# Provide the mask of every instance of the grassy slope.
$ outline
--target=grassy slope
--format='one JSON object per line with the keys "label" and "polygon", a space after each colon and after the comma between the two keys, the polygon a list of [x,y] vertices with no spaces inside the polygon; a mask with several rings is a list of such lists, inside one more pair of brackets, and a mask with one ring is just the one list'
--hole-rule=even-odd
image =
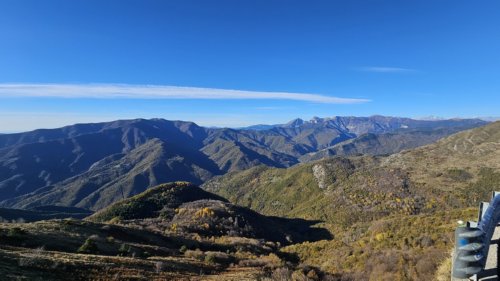
{"label": "grassy slope", "polygon": [[391,168],[400,167],[408,171],[411,180],[423,190],[448,197],[448,204],[457,206],[468,205],[475,205],[482,200],[487,200],[492,189],[499,188],[500,176],[500,121],[482,127],[462,132],[441,140],[434,144],[393,155],[385,160],[384,166]]}
{"label": "grassy slope", "polygon": [[248,209],[236,206],[189,183],[175,182],[154,187],[141,194],[116,203],[83,221],[74,219],[41,221],[33,223],[0,223],[0,275],[15,280],[67,280],[67,273],[71,271],[73,280],[259,280],[274,274],[295,275],[305,280],[306,274],[325,276],[320,270],[297,265],[298,257],[294,254],[281,251],[282,246],[296,241],[330,239],[330,234],[320,227],[310,227],[316,222],[307,222],[302,220],[267,217]]}
{"label": "grassy slope", "polygon": [[160,225],[164,229],[184,229],[204,236],[223,235],[230,235],[264,239],[288,244],[292,241],[300,241],[324,239],[330,237],[327,231],[320,228],[310,228],[316,222],[297,219],[291,219],[267,217],[249,209],[237,206],[227,202],[221,197],[205,191],[194,185],[184,182],[176,182],[158,186],[148,190],[136,196],[121,201],[110,206],[91,216],[87,220],[95,222],[108,222],[142,220]]}
{"label": "grassy slope", "polygon": [[475,210],[466,208],[489,198],[489,193],[500,186],[500,121],[483,127],[459,133],[433,144],[387,157],[334,158],[301,165],[286,169],[277,169],[258,167],[247,171],[229,174],[212,180],[205,184],[205,188],[244,206],[248,206],[265,214],[324,220],[336,239],[329,241],[307,243],[288,247],[288,251],[298,254],[306,262],[317,265],[328,271],[342,274],[345,278],[383,280],[431,280],[440,262],[448,256],[454,224],[457,219],[473,219]]}
{"label": "grassy slope", "polygon": [[[0,239],[2,243],[0,250],[0,273],[4,276],[14,279],[27,280],[67,280],[67,274],[71,271],[73,280],[87,280],[95,278],[102,280],[112,280],[118,275],[124,280],[147,280],[152,276],[168,278],[183,276],[197,276],[201,270],[209,272],[215,269],[213,266],[178,255],[172,257],[172,253],[177,253],[182,241],[153,232],[115,225],[105,225],[75,220],[53,220],[33,223],[19,224],[0,224]],[[89,238],[95,241],[98,250],[94,253],[78,253],[78,249]],[[163,261],[171,256],[170,261],[164,263],[164,272],[157,274],[155,268],[157,262]],[[125,244],[130,251],[120,255],[120,248]],[[137,279],[131,277],[135,275]]]}
{"label": "grassy slope", "polygon": [[246,206],[268,215],[272,215],[310,219],[317,219],[346,226],[358,221],[369,221],[392,214],[409,214],[431,210],[435,207],[431,199],[427,200],[425,195],[416,190],[409,184],[407,174],[398,169],[388,170],[380,168],[380,159],[371,157],[347,158],[332,158],[308,164],[304,164],[287,169],[271,169],[263,167],[259,167],[239,173],[235,173],[209,181],[204,185],[205,189],[216,193],[239,205]]}

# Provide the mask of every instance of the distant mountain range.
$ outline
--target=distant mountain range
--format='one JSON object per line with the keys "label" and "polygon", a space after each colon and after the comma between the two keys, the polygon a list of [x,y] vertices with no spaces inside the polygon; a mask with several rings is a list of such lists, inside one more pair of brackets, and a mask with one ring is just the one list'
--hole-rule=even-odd
{"label": "distant mountain range", "polygon": [[297,118],[286,124],[256,129],[205,128],[189,122],[154,119],[148,120],[140,119],[91,124],[79,124],[56,129],[47,129],[21,133],[0,135],[0,205],[4,207],[27,208],[48,205],[71,206],[94,210],[102,209],[114,202],[142,192],[148,188],[162,183],[182,180],[200,184],[217,175],[238,171],[261,165],[280,168],[290,167],[296,164],[333,155],[390,154],[433,142],[440,138],[462,130],[477,127],[488,123],[477,119],[427,121],[393,117],[373,116],[369,117],[350,117],[314,118],[308,122]]}
{"label": "distant mountain range", "polygon": [[[265,130],[204,128],[190,122],[139,119],[96,124],[82,124],[63,128],[0,136],[0,194],[4,208],[0,208],[0,222],[25,221],[34,223],[2,223],[1,239],[7,247],[0,248],[0,260],[4,260],[3,275],[64,281],[69,267],[76,265],[75,276],[86,278],[132,274],[151,279],[192,279],[202,273],[219,274],[213,280],[262,280],[262,268],[273,264],[277,267],[265,276],[282,276],[284,264],[298,280],[379,280],[434,280],[442,272],[449,272],[449,252],[453,245],[453,233],[458,219],[469,220],[476,217],[477,208],[468,208],[489,197],[500,181],[500,122],[488,123],[476,120],[417,121],[409,119],[376,116],[371,118],[339,117],[304,121],[299,119]],[[204,183],[202,189],[188,182],[178,182],[178,177]],[[83,221],[72,219],[46,220],[65,217],[80,218],[91,214],[87,209],[97,211]]]}
{"label": "distant mountain range", "polygon": [[[206,190],[220,195],[234,203],[251,208],[268,215],[321,219],[333,223],[357,220],[371,220],[391,214],[404,212],[406,204],[412,206],[407,211],[411,214],[433,211],[437,205],[442,208],[475,205],[474,198],[487,198],[492,188],[500,184],[499,170],[500,166],[500,121],[488,125],[454,134],[429,145],[416,148],[387,156],[376,156],[362,155],[354,157],[332,157],[283,169],[261,166],[216,177],[206,182],[202,187]],[[470,196],[474,193],[483,195]],[[425,204],[431,201],[435,204]],[[372,138],[369,134],[364,136]]]}

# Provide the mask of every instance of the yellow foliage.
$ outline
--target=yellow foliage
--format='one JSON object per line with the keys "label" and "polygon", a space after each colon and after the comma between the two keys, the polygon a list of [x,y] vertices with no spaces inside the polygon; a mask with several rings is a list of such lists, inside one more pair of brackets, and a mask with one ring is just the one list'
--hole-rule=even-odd
{"label": "yellow foliage", "polygon": [[195,213],[195,218],[212,217],[215,215],[214,211],[211,209],[207,207],[204,208],[199,210]]}
{"label": "yellow foliage", "polygon": [[186,212],[186,209],[184,208],[177,208],[176,210],[175,208],[175,213],[181,215]]}
{"label": "yellow foliage", "polygon": [[387,235],[385,234],[387,233],[379,233],[375,235],[375,240],[379,242],[385,239]]}

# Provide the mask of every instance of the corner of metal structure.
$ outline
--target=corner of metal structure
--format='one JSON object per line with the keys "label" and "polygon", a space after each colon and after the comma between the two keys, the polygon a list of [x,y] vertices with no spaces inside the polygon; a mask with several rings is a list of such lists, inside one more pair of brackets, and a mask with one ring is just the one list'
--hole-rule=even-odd
{"label": "corner of metal structure", "polygon": [[492,194],[492,200],[498,195],[500,195],[500,192],[498,191],[493,191]]}
{"label": "corner of metal structure", "polygon": [[[486,211],[489,205],[489,202],[481,202],[479,207],[478,218],[478,222],[482,221],[482,220],[484,217]],[[494,199],[494,196],[493,197]]]}

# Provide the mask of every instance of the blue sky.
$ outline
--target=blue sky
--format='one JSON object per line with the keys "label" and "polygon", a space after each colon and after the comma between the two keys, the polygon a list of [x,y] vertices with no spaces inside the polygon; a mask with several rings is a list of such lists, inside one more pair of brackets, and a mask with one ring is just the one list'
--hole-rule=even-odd
{"label": "blue sky", "polygon": [[6,132],[55,127],[80,122],[94,122],[128,118],[163,118],[195,121],[201,125],[234,127],[260,123],[282,123],[297,117],[305,118],[344,115],[367,116],[376,114],[415,117],[431,116],[456,117],[499,116],[500,101],[500,2],[495,0],[476,1],[420,0],[278,1],[274,0],[222,1],[202,0],[157,1],[31,0],[0,0],[0,131]]}

